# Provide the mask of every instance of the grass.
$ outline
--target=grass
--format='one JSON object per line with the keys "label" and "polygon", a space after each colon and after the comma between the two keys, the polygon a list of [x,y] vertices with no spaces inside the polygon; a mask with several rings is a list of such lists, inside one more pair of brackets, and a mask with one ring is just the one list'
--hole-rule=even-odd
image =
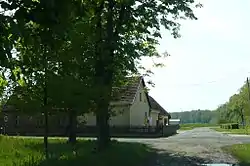
{"label": "grass", "polygon": [[223,132],[231,134],[237,134],[250,135],[250,127],[244,129],[243,128],[237,129],[226,129],[218,128],[214,128],[214,130],[221,132]]}
{"label": "grass", "polygon": [[180,130],[191,130],[195,128],[202,127],[215,127],[215,125],[213,124],[205,124],[194,123],[190,124],[180,124]]}
{"label": "grass", "polygon": [[250,144],[237,144],[235,145],[223,147],[223,150],[233,155],[240,163],[240,165],[250,165],[250,156],[249,158],[250,150]]}
{"label": "grass", "polygon": [[60,139],[49,139],[49,147],[50,159],[46,160],[44,159],[43,148],[43,139],[19,138],[8,137],[4,136],[0,136],[0,165],[3,166],[51,166],[58,165],[63,166],[70,165],[75,166],[79,165],[90,166],[138,166],[142,166],[146,164],[146,163],[153,153],[152,149],[143,144],[135,143],[125,143],[113,141],[111,147],[105,151],[101,153],[95,153],[93,150],[95,146],[95,141],[85,140],[78,140],[78,143],[74,146],[66,143],[66,140]]}

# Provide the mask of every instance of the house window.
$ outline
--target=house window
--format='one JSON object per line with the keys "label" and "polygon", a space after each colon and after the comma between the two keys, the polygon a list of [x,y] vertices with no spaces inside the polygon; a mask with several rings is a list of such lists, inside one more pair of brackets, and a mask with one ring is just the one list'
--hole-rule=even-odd
{"label": "house window", "polygon": [[39,127],[44,126],[44,119],[42,118],[38,118],[37,120],[37,124]]}
{"label": "house window", "polygon": [[60,117],[59,120],[59,124],[60,126],[64,126],[65,125],[65,121],[66,121],[65,117]]}
{"label": "house window", "polygon": [[20,125],[20,117],[18,116],[16,116],[15,125],[18,126]]}
{"label": "house window", "polygon": [[139,93],[139,100],[142,101],[142,95],[143,94]]}

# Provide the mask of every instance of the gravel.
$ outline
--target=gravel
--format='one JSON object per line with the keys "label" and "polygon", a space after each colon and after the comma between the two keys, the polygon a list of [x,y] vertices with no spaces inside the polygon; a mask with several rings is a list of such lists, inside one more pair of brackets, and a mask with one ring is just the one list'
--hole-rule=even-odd
{"label": "gravel", "polygon": [[158,154],[154,160],[149,166],[190,166],[201,165],[205,163],[236,164],[237,160],[230,155],[225,153],[221,149],[221,147],[229,145],[244,143],[250,143],[250,137],[237,135],[237,136],[220,133],[209,128],[197,128],[192,130],[181,132],[178,134],[167,138],[149,139],[121,139],[121,141],[138,142],[145,143],[149,145],[157,150]]}

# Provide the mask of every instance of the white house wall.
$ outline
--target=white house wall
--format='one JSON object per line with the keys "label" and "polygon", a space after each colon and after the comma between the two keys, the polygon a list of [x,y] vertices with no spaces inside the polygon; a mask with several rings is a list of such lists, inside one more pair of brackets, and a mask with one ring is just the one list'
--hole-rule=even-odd
{"label": "white house wall", "polygon": [[115,110],[117,112],[116,116],[112,116],[110,119],[110,123],[109,121],[110,126],[129,126],[130,122],[130,117],[129,119],[130,115],[129,108],[128,106],[126,107],[116,107]]}
{"label": "white house wall", "polygon": [[158,117],[159,111],[155,110],[151,110],[151,114],[150,112],[152,119],[152,126],[156,126],[157,124]]}
{"label": "white house wall", "polygon": [[[143,85],[141,84],[137,93],[133,104],[131,105],[130,110],[130,125],[133,126],[144,126],[145,124],[145,114],[149,115],[149,106],[145,91]],[[141,94],[141,101],[140,98],[140,92]]]}
{"label": "white house wall", "polygon": [[[111,117],[109,122],[110,126],[128,126],[130,124],[129,113],[129,107],[127,106],[117,106],[113,108],[113,112],[114,110],[116,113],[116,115]],[[89,114],[85,114],[84,117],[85,121],[86,121],[85,125],[92,126],[96,125],[96,116],[92,113],[87,113]]]}

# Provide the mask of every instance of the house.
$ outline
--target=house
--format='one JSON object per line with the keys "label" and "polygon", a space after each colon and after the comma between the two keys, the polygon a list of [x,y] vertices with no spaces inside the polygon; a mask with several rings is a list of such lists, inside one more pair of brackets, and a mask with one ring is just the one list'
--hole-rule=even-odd
{"label": "house", "polygon": [[[148,126],[163,126],[169,124],[170,114],[162,107],[160,105],[153,97],[149,96],[146,87],[144,79],[141,75],[137,77],[132,77],[128,78],[128,83],[121,87],[114,87],[113,90],[117,95],[112,100],[110,104],[112,115],[109,121],[110,126],[122,126],[131,127],[135,126],[139,127]],[[29,133],[38,132],[38,128],[43,129],[44,124],[44,120],[43,115],[25,115],[21,112],[17,111],[13,108],[10,107],[4,111],[3,110],[4,117],[8,117],[8,121],[3,123],[6,127],[6,131],[10,131],[13,133],[18,133],[22,130],[24,132],[29,129]],[[63,112],[57,112],[59,113],[49,115],[49,125],[50,131],[57,132],[65,132],[65,128],[67,128],[68,122],[67,114]],[[85,122],[83,126],[96,126],[96,118],[93,113],[89,113],[82,116],[78,116],[78,118]],[[43,130],[40,131],[43,132]]]}
{"label": "house", "polygon": [[[117,88],[119,94],[117,98],[110,103],[114,116],[111,117],[109,122],[110,126],[146,126],[144,125],[156,126],[162,122],[159,120],[166,118],[165,120],[170,118],[170,114],[155,101],[152,97],[148,95],[143,77],[130,77],[127,85],[122,87]],[[91,126],[96,125],[96,121],[95,117],[93,113],[84,115],[84,118],[87,126]]]}

